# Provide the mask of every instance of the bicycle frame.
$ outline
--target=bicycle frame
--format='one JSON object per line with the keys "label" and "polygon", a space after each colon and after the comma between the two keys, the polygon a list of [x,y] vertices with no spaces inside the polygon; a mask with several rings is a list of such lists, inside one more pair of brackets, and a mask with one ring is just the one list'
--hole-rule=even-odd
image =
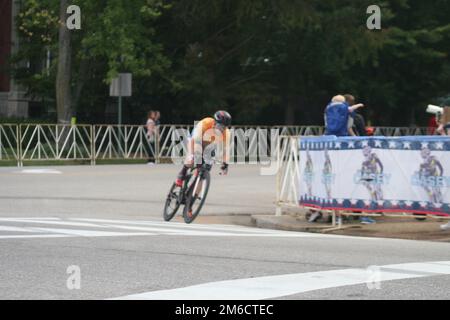
{"label": "bicycle frame", "polygon": [[210,171],[212,167],[212,165],[206,164],[202,164],[192,168],[190,172],[186,177],[183,187],[180,193],[180,200],[179,198],[180,203],[184,204],[186,195],[189,188],[189,183],[193,174],[196,178],[200,175],[200,179],[196,179],[195,184],[194,186],[194,190],[198,190],[198,187],[200,182],[204,176],[204,172],[206,171]]}

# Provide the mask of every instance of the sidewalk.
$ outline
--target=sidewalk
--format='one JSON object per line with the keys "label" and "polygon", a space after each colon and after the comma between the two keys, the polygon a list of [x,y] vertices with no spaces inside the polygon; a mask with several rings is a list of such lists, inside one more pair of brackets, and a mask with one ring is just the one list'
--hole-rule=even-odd
{"label": "sidewalk", "polygon": [[440,229],[440,225],[447,223],[449,220],[444,220],[428,218],[424,221],[419,221],[412,218],[388,218],[384,217],[376,218],[377,224],[365,225],[361,224],[358,220],[349,219],[343,223],[341,229],[335,228],[329,223],[321,221],[314,223],[310,223],[305,219],[304,215],[288,214],[277,216],[273,215],[243,215],[221,216],[199,216],[195,223],[201,223],[232,224],[250,226],[261,228],[290,231],[320,233],[343,235],[371,237],[392,238],[416,240],[437,241],[450,242],[450,231],[444,231]]}
{"label": "sidewalk", "polygon": [[450,242],[450,231],[444,231],[440,229],[440,225],[448,221],[441,221],[431,218],[424,221],[418,221],[413,218],[376,218],[377,224],[363,225],[357,220],[351,218],[343,223],[341,229],[333,228],[331,224],[319,222],[315,223],[310,223],[302,216],[296,217],[288,215],[278,216],[280,217],[265,215],[267,216],[258,215],[252,217],[255,226],[263,228],[308,232],[318,232],[332,234],[372,237],[393,238],[416,240],[441,241]]}

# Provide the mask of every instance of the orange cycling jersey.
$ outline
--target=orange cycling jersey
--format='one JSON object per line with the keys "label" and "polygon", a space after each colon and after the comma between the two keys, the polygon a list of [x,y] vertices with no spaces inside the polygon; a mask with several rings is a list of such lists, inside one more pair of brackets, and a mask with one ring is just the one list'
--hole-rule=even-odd
{"label": "orange cycling jersey", "polygon": [[195,127],[190,142],[191,151],[193,150],[195,143],[201,144],[203,151],[211,144],[219,144],[223,146],[223,162],[228,163],[229,156],[228,153],[228,148],[230,140],[230,132],[228,128],[224,128],[222,132],[215,127],[216,122],[212,117],[207,117],[198,122]]}

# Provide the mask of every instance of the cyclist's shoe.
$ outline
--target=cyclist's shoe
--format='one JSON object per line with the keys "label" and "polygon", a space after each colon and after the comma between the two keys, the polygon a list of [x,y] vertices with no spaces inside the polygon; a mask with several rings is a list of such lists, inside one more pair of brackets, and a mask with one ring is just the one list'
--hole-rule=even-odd
{"label": "cyclist's shoe", "polygon": [[176,186],[180,187],[184,186],[183,185],[184,180],[180,178],[177,178],[175,182]]}
{"label": "cyclist's shoe", "polygon": [[187,216],[188,218],[192,218],[193,216],[192,209],[187,212]]}

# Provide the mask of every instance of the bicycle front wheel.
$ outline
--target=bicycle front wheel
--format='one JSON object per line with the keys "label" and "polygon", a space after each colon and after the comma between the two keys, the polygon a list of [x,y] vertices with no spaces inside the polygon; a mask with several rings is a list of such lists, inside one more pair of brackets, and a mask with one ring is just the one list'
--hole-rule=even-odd
{"label": "bicycle front wheel", "polygon": [[193,222],[200,212],[203,206],[207,196],[209,190],[210,182],[210,174],[208,171],[204,171],[203,177],[198,176],[189,187],[186,199],[186,203],[184,208],[183,215],[184,220],[187,224]]}
{"label": "bicycle front wheel", "polygon": [[173,218],[181,204],[179,200],[180,198],[180,192],[181,188],[180,188],[174,183],[171,188],[167,197],[165,204],[163,215],[165,221],[169,221]]}

